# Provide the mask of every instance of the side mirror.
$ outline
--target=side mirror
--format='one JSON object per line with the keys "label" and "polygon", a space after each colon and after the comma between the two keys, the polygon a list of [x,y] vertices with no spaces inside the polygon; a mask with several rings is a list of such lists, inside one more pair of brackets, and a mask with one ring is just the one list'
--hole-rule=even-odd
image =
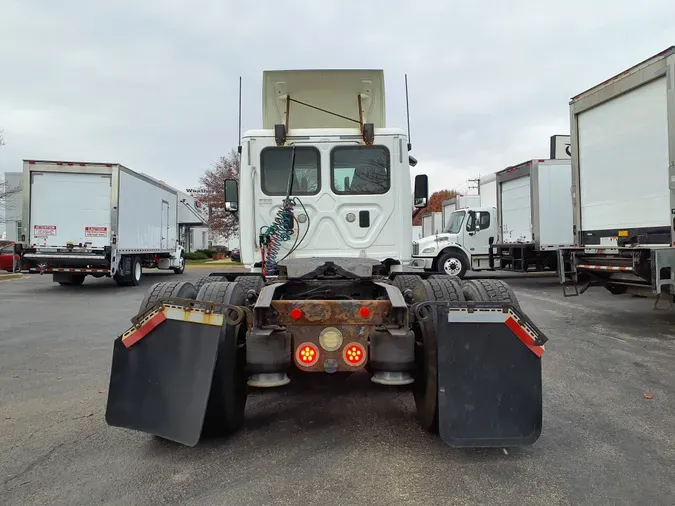
{"label": "side mirror", "polygon": [[426,174],[420,174],[415,176],[414,185],[414,202],[413,204],[415,208],[420,209],[427,207],[428,203],[428,178]]}
{"label": "side mirror", "polygon": [[225,209],[228,212],[238,212],[238,182],[233,179],[227,179],[224,183],[224,187]]}

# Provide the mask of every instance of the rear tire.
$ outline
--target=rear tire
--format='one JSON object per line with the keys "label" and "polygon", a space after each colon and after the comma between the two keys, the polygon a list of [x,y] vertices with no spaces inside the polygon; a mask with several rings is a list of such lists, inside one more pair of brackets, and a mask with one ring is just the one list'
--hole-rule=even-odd
{"label": "rear tire", "polygon": [[[203,431],[203,436],[227,436],[239,430],[243,425],[248,389],[246,367],[246,325],[229,326],[226,322],[222,326],[218,351],[208,403],[204,420]],[[237,283],[225,282],[210,282],[201,287],[196,300],[241,306],[246,304],[246,294]],[[219,314],[227,310],[215,309]]]}
{"label": "rear tire", "polygon": [[69,280],[67,281],[59,281],[58,283],[62,286],[81,286],[84,282],[86,276],[84,275],[71,275]]}
{"label": "rear tire", "polygon": [[218,276],[205,276],[203,277],[198,279],[194,284],[195,287],[197,291],[200,291],[203,286],[208,283],[219,282],[226,281],[226,280]]}
{"label": "rear tire", "polygon": [[[136,286],[140,285],[141,280],[142,276],[142,265],[141,258],[137,256],[133,256],[131,262],[131,270],[129,276],[121,276],[118,271],[115,277],[118,286]],[[123,258],[120,266],[124,260]]]}
{"label": "rear tire", "polygon": [[[418,422],[422,428],[434,434],[438,434],[438,356],[437,345],[439,337],[437,332],[438,324],[438,316],[436,308],[432,306],[429,311],[428,319],[424,321],[417,321],[413,327],[416,342],[415,351],[415,358],[417,369],[413,391]],[[464,302],[465,300],[460,284],[450,276],[434,276],[419,283],[414,291],[414,302],[433,302],[437,301],[452,302]]]}
{"label": "rear tire", "polygon": [[179,260],[179,267],[177,267],[173,268],[174,273],[179,275],[184,273],[185,269],[185,260],[182,254]]}
{"label": "rear tire", "polygon": [[158,282],[151,286],[140,306],[139,313],[145,311],[151,307],[157,302],[161,300],[165,300],[171,298],[182,298],[194,300],[197,297],[198,293],[193,284],[186,282]]}
{"label": "rear tire", "polygon": [[234,282],[238,284],[239,286],[244,292],[247,296],[249,291],[254,292],[256,296],[254,301],[260,293],[265,284],[264,280],[262,276],[254,275],[249,276],[239,276],[235,278]]}
{"label": "rear tire", "polygon": [[505,302],[510,304],[520,311],[520,306],[516,296],[512,289],[504,281],[496,279],[473,279],[462,282],[462,291],[466,300],[478,302]]}

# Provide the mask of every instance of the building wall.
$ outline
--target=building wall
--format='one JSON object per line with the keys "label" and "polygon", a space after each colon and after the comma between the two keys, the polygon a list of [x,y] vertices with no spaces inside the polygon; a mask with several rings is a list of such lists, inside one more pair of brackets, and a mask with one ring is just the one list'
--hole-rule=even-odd
{"label": "building wall", "polygon": [[193,251],[208,249],[209,245],[209,235],[207,227],[196,227],[191,229],[191,246]]}
{"label": "building wall", "polygon": [[[22,205],[22,192],[18,192],[9,196],[3,204],[5,215],[5,223],[6,239],[12,241],[20,241],[20,236]],[[17,188],[21,188],[23,183],[23,174],[20,172],[4,172],[4,184],[6,189]]]}

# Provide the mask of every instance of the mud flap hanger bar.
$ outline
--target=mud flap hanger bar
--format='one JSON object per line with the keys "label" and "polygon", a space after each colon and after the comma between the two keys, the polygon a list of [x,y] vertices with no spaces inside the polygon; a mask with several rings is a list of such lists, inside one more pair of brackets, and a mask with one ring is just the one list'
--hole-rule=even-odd
{"label": "mud flap hanger bar", "polygon": [[178,298],[165,298],[158,301],[146,310],[131,318],[134,328],[138,329],[147,319],[147,315],[161,311],[168,307],[173,307],[187,311],[192,311],[196,310],[208,314],[216,313],[220,308],[227,324],[233,326],[237,326],[246,320],[248,326],[252,321],[252,313],[250,309],[246,307],[205,301],[198,301],[190,299]]}
{"label": "mud flap hanger bar", "polygon": [[[411,305],[411,311],[413,320],[420,322],[426,322],[430,320],[432,308],[434,308],[438,311],[443,308],[448,310],[447,318],[452,319],[453,313],[461,313],[475,315],[477,320],[488,321],[493,319],[489,315],[499,316],[499,321],[503,321],[508,326],[509,319],[512,319],[516,325],[526,332],[531,337],[533,346],[542,347],[549,340],[530,320],[519,312],[514,306],[507,302],[458,302],[436,301],[425,301]],[[497,317],[493,321],[498,322]]]}

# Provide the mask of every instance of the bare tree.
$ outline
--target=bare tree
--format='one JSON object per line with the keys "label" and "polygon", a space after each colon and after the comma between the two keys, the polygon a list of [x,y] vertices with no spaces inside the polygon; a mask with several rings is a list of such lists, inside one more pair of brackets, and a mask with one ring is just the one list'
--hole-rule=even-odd
{"label": "bare tree", "polygon": [[240,164],[238,152],[233,149],[228,155],[220,158],[211,168],[206,170],[204,175],[199,179],[205,194],[199,197],[200,201],[208,206],[208,227],[211,234],[226,240],[236,236],[238,232],[238,223],[236,217],[231,213],[225,211],[224,200],[224,180],[229,179],[239,179]]}
{"label": "bare tree", "polygon": [[16,209],[12,204],[12,196],[22,193],[21,185],[11,185],[4,180],[4,178],[0,180],[0,223],[4,223],[6,218],[7,211]]}

